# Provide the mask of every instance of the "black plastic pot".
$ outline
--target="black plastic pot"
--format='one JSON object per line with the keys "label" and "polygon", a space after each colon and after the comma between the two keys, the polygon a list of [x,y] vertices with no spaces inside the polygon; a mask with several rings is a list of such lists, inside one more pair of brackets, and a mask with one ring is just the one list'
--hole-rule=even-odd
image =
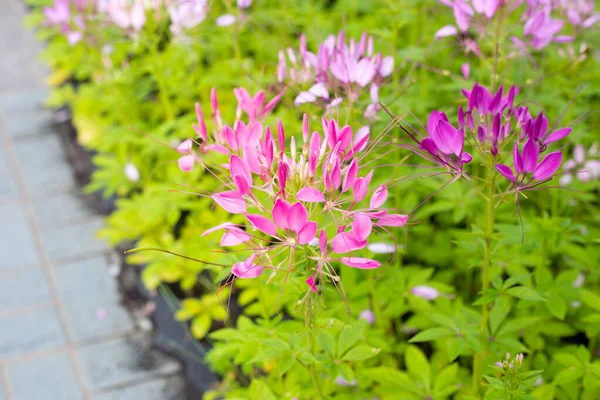
{"label": "black plastic pot", "polygon": [[199,342],[191,336],[187,324],[176,321],[174,315],[177,305],[171,303],[171,299],[167,300],[163,293],[159,293],[155,300],[156,302],[156,309],[154,315],[154,323],[156,331],[154,343],[157,348],[184,362],[186,383],[186,391],[190,400],[201,399],[204,393],[212,388],[218,381],[218,376],[212,372],[204,362],[204,355],[211,348],[210,344],[203,342]]}
{"label": "black plastic pot", "polygon": [[[69,108],[65,107],[56,111],[54,117],[54,127],[59,136],[64,148],[66,158],[73,169],[74,176],[79,187],[83,187],[91,181],[91,177],[96,168],[92,161],[92,159],[95,153],[82,147],[77,140],[77,132],[72,122],[71,112]],[[99,193],[94,193],[85,197],[91,207],[102,215],[108,215],[113,212],[116,208],[115,204],[116,200],[116,196],[106,199]]]}

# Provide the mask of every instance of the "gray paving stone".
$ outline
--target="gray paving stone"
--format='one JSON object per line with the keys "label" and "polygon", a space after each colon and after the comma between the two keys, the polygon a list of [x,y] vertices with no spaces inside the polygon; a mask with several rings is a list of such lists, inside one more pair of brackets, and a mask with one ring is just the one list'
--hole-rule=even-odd
{"label": "gray paving stone", "polygon": [[14,176],[14,172],[9,168],[8,160],[4,148],[0,147],[0,202],[6,202],[10,201],[17,200],[19,196],[19,189]]}
{"label": "gray paving stone", "polygon": [[158,379],[119,389],[98,395],[94,396],[94,400],[181,400],[185,400],[185,384],[182,378],[175,376]]}
{"label": "gray paving stone", "polygon": [[9,136],[14,137],[20,137],[30,135],[38,135],[51,132],[52,130],[52,115],[50,110],[39,110],[38,111],[20,112],[13,112],[5,115],[4,118],[6,131]]}
{"label": "gray paving stone", "polygon": [[96,237],[96,231],[103,226],[103,222],[101,218],[95,218],[77,224],[61,227],[41,232],[42,244],[47,255],[54,262],[62,260],[69,259],[82,255],[99,253],[107,249],[107,245]]}
{"label": "gray paving stone", "polygon": [[151,349],[151,339],[146,335],[140,334],[126,338],[83,347],[78,350],[87,385],[93,390],[103,389],[159,374],[167,375],[177,372],[180,368],[180,364],[167,356]]}
{"label": "gray paving stone", "polygon": [[77,341],[90,339],[114,333],[129,331],[133,329],[134,325],[127,312],[119,303],[119,295],[115,279],[109,275],[107,262],[103,257],[97,258],[59,266],[53,270],[57,288],[61,302],[65,308],[67,319],[73,339]]}
{"label": "gray paving stone", "polygon": [[45,400],[81,400],[83,397],[79,388],[71,362],[66,353],[60,353],[46,357],[29,360],[9,365],[8,370],[9,380],[14,400],[32,400],[36,399]]}
{"label": "gray paving stone", "polygon": [[74,222],[83,220],[87,217],[93,214],[92,209],[88,208],[83,198],[77,193],[71,192],[45,196],[32,200],[32,205],[38,226],[42,229],[61,227]]}
{"label": "gray paving stone", "polygon": [[49,88],[41,88],[39,89],[19,90],[8,92],[0,93],[0,112],[9,115],[10,113],[21,112],[36,112],[42,110],[42,105],[49,95]]}
{"label": "gray paving stone", "polygon": [[51,303],[51,298],[45,275],[41,268],[36,267],[32,268],[20,270],[0,275],[0,313],[2,313],[19,308],[46,303]]}
{"label": "gray paving stone", "polygon": [[59,139],[56,135],[48,134],[47,135],[26,137],[15,142],[15,149],[20,171],[23,179],[26,190],[29,194],[38,195],[73,189],[75,188],[75,183],[72,171],[65,161]]}
{"label": "gray paving stone", "polygon": [[39,265],[38,257],[34,245],[33,238],[29,229],[27,219],[24,213],[21,205],[17,204],[0,206],[0,270],[6,268],[14,268],[26,265]]}
{"label": "gray paving stone", "polygon": [[61,346],[65,344],[65,338],[57,314],[53,308],[49,307],[47,308],[12,315],[0,319],[0,360],[11,357],[27,353]]}

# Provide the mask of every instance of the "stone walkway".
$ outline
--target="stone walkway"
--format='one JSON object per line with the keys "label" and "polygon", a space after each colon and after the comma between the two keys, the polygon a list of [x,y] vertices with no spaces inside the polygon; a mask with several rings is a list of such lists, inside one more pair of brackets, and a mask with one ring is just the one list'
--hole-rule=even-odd
{"label": "stone walkway", "polygon": [[39,46],[31,33],[21,27],[25,9],[20,0],[3,0],[0,19],[0,400],[170,400],[182,398],[182,383],[179,377],[180,365],[168,357],[150,349],[151,334],[139,332],[133,319],[121,305],[114,278],[109,274],[108,251],[106,245],[95,239],[95,232],[103,221],[86,207],[79,195],[70,168],[65,161],[58,137],[51,132],[51,113],[40,106],[48,93],[43,84],[44,70],[37,61]]}

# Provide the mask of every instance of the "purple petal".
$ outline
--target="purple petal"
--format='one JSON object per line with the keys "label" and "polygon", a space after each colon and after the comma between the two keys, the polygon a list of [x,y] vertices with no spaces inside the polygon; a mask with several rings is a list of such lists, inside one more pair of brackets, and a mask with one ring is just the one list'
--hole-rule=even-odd
{"label": "purple petal", "polygon": [[552,176],[559,168],[562,161],[562,153],[557,151],[552,153],[545,157],[543,161],[537,166],[533,172],[532,176],[534,179],[539,181],[544,180]]}
{"label": "purple petal", "polygon": [[544,141],[545,144],[549,144],[555,142],[564,138],[570,134],[572,130],[571,128],[563,128],[554,132],[547,137]]}
{"label": "purple petal", "polygon": [[507,166],[503,164],[497,164],[496,167],[499,173],[512,182],[516,182],[518,180],[517,179],[510,167]]}
{"label": "purple petal", "polygon": [[536,167],[539,155],[539,150],[537,145],[534,139],[530,138],[526,143],[523,150],[522,157],[522,161],[523,171],[527,173],[531,173]]}

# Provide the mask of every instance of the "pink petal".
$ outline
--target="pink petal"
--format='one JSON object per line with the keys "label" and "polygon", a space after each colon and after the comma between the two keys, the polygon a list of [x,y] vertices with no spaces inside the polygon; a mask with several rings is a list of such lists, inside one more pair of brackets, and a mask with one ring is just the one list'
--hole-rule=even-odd
{"label": "pink petal", "polygon": [[217,152],[228,156],[230,155],[230,151],[224,146],[219,144],[210,144],[205,147],[208,150]]}
{"label": "pink petal", "polygon": [[427,300],[431,300],[436,299],[439,295],[439,291],[434,288],[427,286],[416,286],[410,289],[410,290],[412,294],[418,297],[420,297]]}
{"label": "pink petal", "polygon": [[323,254],[327,253],[327,248],[328,240],[327,235],[325,229],[322,229],[319,236],[319,245],[321,253]]}
{"label": "pink petal", "polygon": [[183,154],[187,154],[190,153],[191,149],[192,149],[193,143],[191,139],[187,139],[179,144],[176,149],[179,153]]}
{"label": "pink petal", "polygon": [[317,288],[315,284],[315,277],[313,273],[306,281],[307,285],[309,286],[310,290],[316,293],[318,292]]}
{"label": "pink petal", "polygon": [[255,214],[247,214],[246,217],[256,228],[262,232],[272,236],[277,236],[277,229],[274,223],[267,218],[261,215]]}
{"label": "pink petal", "polygon": [[307,187],[300,190],[296,195],[297,200],[312,203],[317,203],[324,202],[325,198],[324,194],[316,188]]}
{"label": "pink petal", "polygon": [[408,220],[408,215],[398,214],[388,214],[381,217],[376,224],[377,226],[396,227],[400,227],[405,226]]}
{"label": "pink petal", "polygon": [[439,29],[435,34],[435,39],[438,39],[443,37],[452,36],[456,36],[458,32],[457,28],[455,26],[451,25],[447,25]]}
{"label": "pink petal", "polygon": [[470,67],[469,63],[465,63],[461,65],[461,71],[465,79],[469,79],[470,73]]}
{"label": "pink petal", "polygon": [[302,227],[298,233],[298,242],[303,245],[308,243],[315,239],[316,235],[317,227],[317,222],[309,221]]}
{"label": "pink petal", "polygon": [[496,167],[497,171],[507,179],[512,182],[516,182],[517,178],[514,174],[510,167],[507,166],[503,164],[497,164]]}
{"label": "pink petal", "polygon": [[352,224],[352,232],[356,239],[360,242],[366,241],[371,233],[372,229],[372,222],[368,215],[361,214],[355,214]]}
{"label": "pink petal", "polygon": [[224,209],[228,212],[232,214],[238,214],[246,212],[246,205],[244,200],[242,196],[239,192],[232,190],[212,195],[211,198]]}
{"label": "pink petal", "polygon": [[292,232],[298,233],[304,226],[308,221],[308,213],[304,205],[300,202],[296,202],[295,204],[290,207],[287,216],[287,225]]}
{"label": "pink petal", "polygon": [[388,196],[388,192],[387,187],[386,185],[382,185],[376,189],[372,196],[370,200],[370,208],[373,209],[381,207],[385,202]]}
{"label": "pink petal", "polygon": [[287,217],[290,209],[290,204],[286,201],[278,198],[274,205],[272,210],[272,214],[273,220],[278,227],[282,229],[287,229],[288,227]]}
{"label": "pink petal", "polygon": [[236,225],[230,222],[226,222],[221,224],[220,224],[203,232],[201,236],[205,236],[214,232],[230,227],[235,226]]}
{"label": "pink petal", "polygon": [[365,258],[355,257],[344,257],[339,260],[347,266],[360,269],[372,269],[379,268],[382,264],[378,261]]}
{"label": "pink petal", "polygon": [[372,177],[373,171],[371,171],[366,177],[362,178],[357,178],[353,187],[354,197],[355,201],[358,202],[362,200],[366,196],[368,187]]}
{"label": "pink petal", "polygon": [[195,164],[195,160],[193,155],[187,155],[180,157],[178,160],[178,165],[181,171],[186,172],[190,172],[193,168]]}
{"label": "pink petal", "polygon": [[245,242],[251,239],[251,236],[241,229],[236,226],[229,228],[227,228],[221,239],[220,245],[224,247],[231,246],[236,246]]}
{"label": "pink petal", "polygon": [[348,168],[347,172],[344,178],[342,186],[342,193],[345,193],[348,189],[354,185],[358,171],[358,163],[355,157],[350,164]]}
{"label": "pink petal", "polygon": [[552,176],[559,168],[562,161],[562,153],[557,151],[552,153],[545,157],[543,161],[537,166],[533,172],[532,176],[534,179],[539,181],[544,180]]}
{"label": "pink petal", "polygon": [[335,253],[339,253],[341,254],[364,248],[367,244],[367,241],[360,242],[356,238],[353,233],[349,232],[343,232],[338,234],[332,239],[331,244],[332,249]]}
{"label": "pink petal", "polygon": [[247,279],[251,278],[255,278],[261,275],[265,267],[255,265],[254,260],[255,256],[251,256],[248,260],[234,264],[231,270],[232,274],[240,278]]}

